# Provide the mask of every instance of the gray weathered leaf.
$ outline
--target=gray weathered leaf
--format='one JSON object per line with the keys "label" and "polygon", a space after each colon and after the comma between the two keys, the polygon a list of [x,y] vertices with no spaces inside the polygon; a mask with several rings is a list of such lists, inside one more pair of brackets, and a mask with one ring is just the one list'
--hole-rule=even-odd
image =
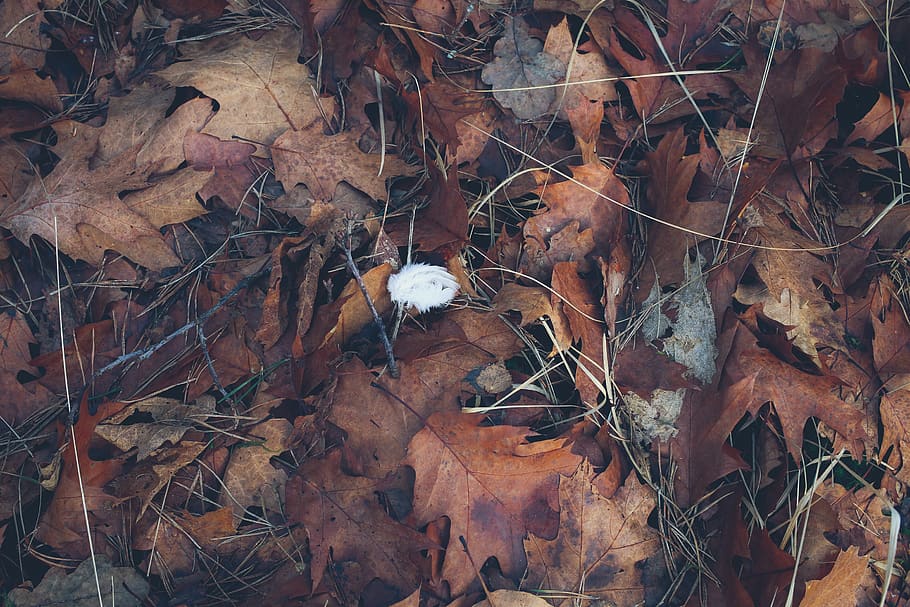
{"label": "gray weathered leaf", "polygon": [[527,26],[522,20],[509,18],[506,22],[505,33],[496,43],[494,49],[494,60],[483,68],[482,80],[493,87],[494,98],[503,106],[512,109],[517,118],[525,120],[536,118],[546,113],[556,96],[556,88],[545,86],[555,83],[565,76],[565,66],[561,60],[548,53],[542,51],[544,43],[530,36]]}

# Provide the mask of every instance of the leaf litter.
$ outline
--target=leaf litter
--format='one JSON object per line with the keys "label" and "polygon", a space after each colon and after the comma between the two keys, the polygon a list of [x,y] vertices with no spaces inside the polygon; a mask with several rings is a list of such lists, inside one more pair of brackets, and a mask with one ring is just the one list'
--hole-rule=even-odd
{"label": "leaf litter", "polygon": [[[907,542],[899,532],[909,468],[910,284],[906,190],[909,84],[899,64],[902,26],[882,3],[669,2],[659,5],[541,1],[520,9],[497,2],[328,3],[127,1],[109,5],[72,0],[63,3],[5,2],[0,9],[0,272],[3,475],[0,479],[3,591],[11,604],[131,604],[244,605],[619,605],[869,605],[904,601]],[[445,305],[397,311],[388,292],[412,277],[395,274],[403,259],[446,278]],[[388,371],[374,313],[389,326],[400,375]]]}

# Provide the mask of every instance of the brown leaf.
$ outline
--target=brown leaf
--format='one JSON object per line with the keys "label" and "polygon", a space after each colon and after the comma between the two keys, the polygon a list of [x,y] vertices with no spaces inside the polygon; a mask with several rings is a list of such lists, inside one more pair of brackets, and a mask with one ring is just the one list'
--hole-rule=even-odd
{"label": "brown leaf", "polygon": [[[560,528],[556,539],[541,538],[532,533],[524,542],[528,560],[528,581],[533,587],[594,595],[618,606],[648,604],[660,598],[666,574],[660,544],[660,534],[648,525],[648,517],[657,504],[653,490],[638,482],[634,474],[629,475],[624,485],[609,498],[602,496],[592,484],[593,468],[587,460],[569,477],[561,475],[559,485]],[[561,604],[572,605],[571,598]]]}
{"label": "brown leaf", "polygon": [[483,562],[492,556],[497,557],[503,574],[509,577],[518,577],[524,568],[523,540],[528,531],[542,538],[553,538],[557,532],[558,516],[550,504],[554,503],[559,474],[573,473],[582,458],[569,452],[564,440],[556,439],[528,444],[525,439],[530,429],[503,426],[481,427],[482,417],[453,412],[435,414],[428,419],[426,427],[412,439],[404,463],[415,469],[414,512],[420,525],[442,516],[451,518],[451,536],[442,572],[454,595],[464,592],[476,582],[476,572],[458,540],[463,536],[474,562]]}
{"label": "brown leaf", "polygon": [[504,34],[494,45],[494,60],[482,69],[482,78],[485,83],[492,85],[494,98],[504,107],[512,109],[516,117],[522,120],[534,119],[546,113],[556,98],[556,89],[546,85],[552,85],[565,75],[565,66],[562,61],[543,50],[543,43],[531,37],[527,26],[522,18],[509,18],[505,20]]}
{"label": "brown leaf", "polygon": [[[61,162],[45,178],[35,177],[27,190],[16,203],[0,211],[0,224],[8,228],[24,243],[36,234],[51,243],[55,242],[55,218],[61,252],[100,266],[105,251],[109,249],[120,252],[141,265],[157,270],[180,264],[179,260],[157,230],[167,223],[177,223],[203,213],[204,209],[186,195],[186,185],[178,185],[185,177],[179,173],[146,192],[134,192],[128,202],[117,195],[125,190],[147,190],[150,185],[143,170],[135,166],[135,153],[125,152],[109,163],[91,170],[89,160],[97,148],[99,130],[76,123],[59,123],[55,125],[60,143],[55,149],[62,157]],[[175,190],[182,196],[172,218],[157,206],[162,197]]]}
{"label": "brown leaf", "polygon": [[614,82],[602,81],[621,75],[609,69],[601,49],[588,49],[589,52],[580,53],[575,47],[575,40],[569,30],[568,19],[564,18],[559,24],[550,28],[544,46],[544,52],[558,58],[566,67],[565,85],[556,89],[556,102],[562,107],[573,107],[595,101],[599,103],[617,100]]}
{"label": "brown leaf", "polygon": [[0,75],[0,99],[33,105],[41,108],[51,113],[63,112],[63,106],[53,79],[40,77],[35,70],[27,69],[21,69],[4,75]]}
{"label": "brown leaf", "polygon": [[209,171],[219,168],[227,168],[240,165],[247,161],[255,150],[255,146],[249,143],[238,141],[224,141],[213,136],[193,131],[189,131],[183,139],[184,154],[189,165],[198,171]]}
{"label": "brown leaf", "polygon": [[[321,584],[327,567],[336,563],[351,561],[363,568],[367,579],[377,577],[405,592],[419,585],[418,552],[432,546],[426,537],[392,519],[383,508],[377,494],[381,488],[378,481],[365,478],[357,478],[345,475],[340,468],[340,452],[335,450],[324,459],[309,459],[288,483],[287,514],[289,521],[306,525],[312,557],[309,573],[314,590]],[[364,588],[349,589],[359,594]]]}
{"label": "brown leaf", "polygon": [[44,51],[51,43],[50,38],[41,34],[41,26],[45,19],[39,0],[8,0],[0,4],[0,27],[4,28],[4,44],[0,44],[0,73],[9,73],[12,67],[21,65],[31,68],[41,68],[46,60]]}
{"label": "brown leaf", "polygon": [[[811,48],[783,53],[776,61],[764,86],[764,97],[759,105],[753,137],[757,142],[750,153],[773,158],[785,157],[791,161],[814,156],[823,149],[829,139],[837,135],[836,105],[841,102],[847,81],[843,69],[838,64],[835,54]],[[767,50],[755,44],[748,44],[741,47],[749,68],[730,76],[753,101],[757,98],[759,87],[765,81],[759,76],[766,63]]]}
{"label": "brown leaf", "polygon": [[598,162],[594,164],[571,167],[573,179],[554,184],[546,184],[539,189],[539,195],[548,209],[528,219],[524,227],[527,251],[527,258],[523,263],[529,274],[547,282],[555,264],[562,261],[581,260],[590,255],[608,258],[612,247],[624,246],[626,208],[631,204],[626,187],[611,169]]}
{"label": "brown leaf", "polygon": [[44,387],[36,382],[24,384],[18,380],[19,372],[37,374],[38,370],[30,365],[31,357],[29,345],[36,342],[25,318],[15,312],[11,315],[5,314],[0,317],[0,390],[4,395],[4,405],[0,414],[10,427],[15,427],[36,412],[45,407],[53,400],[52,394]]}
{"label": "brown leaf", "polygon": [[[299,34],[291,28],[275,28],[256,40],[244,35],[215,37],[210,40],[181,44],[182,60],[155,74],[174,86],[195,88],[218,101],[220,109],[201,131],[225,141],[237,136],[264,146],[270,145],[286,129],[301,129],[321,119],[323,115],[310,90],[313,85],[308,67],[298,62]],[[319,100],[326,115],[332,116],[334,109],[330,100]]]}
{"label": "brown leaf", "polygon": [[356,359],[340,367],[329,420],[348,433],[343,448],[347,470],[380,479],[396,468],[405,455],[408,443],[422,427],[430,414],[441,411],[454,412],[460,410],[461,402],[477,391],[468,382],[491,363],[506,359],[517,353],[521,345],[514,333],[496,314],[461,310],[448,312],[445,318],[429,328],[427,333],[402,333],[395,345],[402,377],[396,380],[385,377],[377,379]]}
{"label": "brown leaf", "polygon": [[[133,567],[113,567],[107,556],[99,555],[83,561],[73,572],[67,574],[63,568],[52,568],[41,580],[40,584],[32,590],[16,589],[9,593],[8,600],[18,607],[44,607],[65,604],[71,607],[91,607],[95,605],[111,603],[126,607],[141,607],[148,595],[150,588],[148,580]],[[107,582],[98,591],[96,584],[99,577]],[[122,592],[125,587],[128,591]]]}
{"label": "brown leaf", "polygon": [[269,419],[250,428],[247,434],[248,442],[239,444],[234,447],[224,475],[220,504],[232,508],[235,516],[239,519],[243,518],[244,510],[251,506],[257,506],[280,513],[285,500],[285,486],[288,476],[284,469],[275,467],[271,460],[290,448],[293,430],[293,426],[286,419]]}
{"label": "brown leaf", "polygon": [[693,202],[688,199],[688,193],[698,168],[699,157],[695,155],[685,156],[686,138],[681,127],[665,135],[655,151],[646,155],[649,178],[647,192],[648,206],[647,213],[667,223],[651,224],[648,229],[648,257],[653,263],[646,262],[643,267],[640,292],[642,299],[646,296],[655,280],[659,280],[661,286],[680,283],[684,278],[684,255],[688,249],[705,239],[670,226],[677,226],[704,234],[712,235],[720,232],[726,209],[726,205],[713,201]]}
{"label": "brown leaf", "polygon": [[387,196],[385,181],[388,177],[415,174],[416,168],[405,163],[395,155],[386,154],[383,176],[379,176],[381,154],[365,154],[357,146],[358,137],[348,131],[331,136],[324,135],[321,122],[297,130],[289,130],[276,139],[272,148],[276,176],[288,191],[299,183],[305,184],[317,199],[328,202],[332,199],[339,183],[343,181],[365,193],[375,200],[385,200]]}
{"label": "brown leaf", "polygon": [[[117,499],[105,491],[103,486],[119,476],[124,462],[118,459],[98,461],[91,458],[88,452],[89,442],[94,429],[100,421],[124,407],[123,403],[104,401],[94,415],[87,413],[87,403],[81,403],[82,413],[77,423],[63,436],[66,443],[61,445],[62,457],[62,470],[49,506],[40,519],[36,532],[36,539],[51,546],[59,553],[74,558],[86,558],[89,554],[85,516],[83,509],[83,499],[87,509],[95,548],[105,545],[105,534],[115,533],[123,526],[122,513],[115,506]],[[76,459],[69,432],[75,433],[81,476],[76,471]],[[87,392],[83,400],[88,398]]]}
{"label": "brown leaf", "polygon": [[864,414],[857,404],[846,402],[837,396],[842,383],[837,379],[829,376],[811,375],[781,361],[768,351],[757,347],[754,339],[746,331],[739,331],[725,369],[732,383],[745,378],[755,376],[755,389],[749,402],[752,410],[771,400],[779,417],[788,451],[798,463],[801,459],[803,430],[806,422],[810,417],[816,417],[835,430],[841,438],[853,442],[853,452],[858,454],[863,452],[863,445],[868,439],[864,426]]}
{"label": "brown leaf", "polygon": [[492,592],[483,600],[474,604],[473,607],[549,607],[550,603],[538,596],[525,592],[511,590],[501,589]]}
{"label": "brown leaf", "polygon": [[[197,567],[197,553],[199,549],[208,554],[214,554],[222,538],[229,537],[235,534],[236,530],[232,508],[219,508],[199,516],[183,511],[172,512],[166,517],[153,516],[146,527],[136,534],[134,547],[138,550],[153,550],[152,571],[161,574],[165,572],[176,577],[189,574]],[[146,516],[143,522],[151,518]]]}
{"label": "brown leaf", "polygon": [[[807,582],[805,595],[800,603],[800,607],[855,607],[857,603],[857,594],[862,590],[864,578],[870,578],[869,561],[868,557],[861,557],[858,553],[858,548],[854,546],[838,555],[833,568],[825,577],[817,581]],[[865,584],[869,585],[869,580],[865,579]]]}

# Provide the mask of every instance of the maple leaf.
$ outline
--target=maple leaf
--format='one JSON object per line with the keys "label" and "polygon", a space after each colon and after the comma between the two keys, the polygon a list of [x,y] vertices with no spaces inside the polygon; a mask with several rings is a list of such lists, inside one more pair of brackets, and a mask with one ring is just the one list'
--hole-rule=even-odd
{"label": "maple leaf", "polygon": [[[387,199],[385,178],[379,176],[379,170],[382,160],[380,154],[365,154],[357,146],[358,137],[347,131],[329,137],[323,134],[321,124],[314,124],[302,130],[289,130],[276,139],[272,148],[276,176],[288,191],[299,183],[305,184],[318,200],[329,201],[333,198],[337,185],[343,181],[362,191],[375,200]],[[418,170],[393,155],[386,155],[383,174],[388,176],[411,175]]]}
{"label": "maple leaf", "polygon": [[[559,483],[559,502],[560,522],[559,533],[555,539],[542,538],[532,534],[524,542],[528,563],[528,583],[538,589],[581,593],[595,596],[619,607],[653,603],[660,598],[666,573],[660,546],[660,534],[648,525],[648,519],[656,504],[654,492],[631,474],[620,488],[608,498],[600,494],[592,482],[594,475],[591,463],[587,460],[570,476],[561,476]],[[567,599],[564,605],[571,605],[573,600]]]}
{"label": "maple leaf", "polygon": [[699,155],[685,156],[686,138],[681,127],[665,135],[655,151],[646,155],[649,179],[647,193],[648,213],[666,223],[652,224],[648,227],[648,256],[654,263],[644,263],[641,280],[642,297],[648,293],[655,280],[659,280],[661,285],[677,284],[684,279],[684,255],[690,247],[702,241],[704,237],[682,231],[670,226],[677,226],[703,234],[713,235],[720,231],[726,211],[726,205],[713,201],[694,202],[688,200],[688,192],[698,169]]}
{"label": "maple leaf", "polygon": [[276,28],[255,41],[245,35],[215,37],[207,41],[181,44],[182,60],[155,74],[175,86],[192,86],[218,101],[220,109],[201,131],[227,141],[236,136],[261,145],[269,145],[286,129],[301,129],[321,119],[323,115],[332,115],[334,108],[331,100],[321,100],[317,105],[309,87],[315,86],[306,66],[298,62],[299,33],[291,28]]}
{"label": "maple leaf", "polygon": [[[90,168],[90,160],[96,149],[100,130],[73,122],[54,124],[59,142],[54,150],[63,158],[50,174],[42,178],[37,175],[17,201],[0,211],[0,224],[8,228],[24,243],[36,234],[52,244],[57,237],[61,252],[100,266],[106,250],[113,250],[148,268],[158,270],[177,265],[181,262],[164,240],[158,229],[168,223],[179,223],[206,212],[195,200],[195,188],[208,179],[204,174],[182,171],[157,184],[147,182],[147,169],[135,166],[135,152],[125,152],[110,162],[94,169]],[[119,192],[135,191],[121,199]]]}
{"label": "maple leaf", "polygon": [[[401,591],[408,591],[419,584],[417,563],[418,551],[434,546],[425,536],[392,519],[380,503],[376,493],[382,488],[377,480],[347,476],[341,470],[341,452],[335,449],[323,459],[308,459],[288,483],[286,512],[290,521],[305,524],[311,554],[310,573],[313,589],[319,586],[330,563],[334,564],[352,561],[364,569],[364,579],[369,580],[375,577],[396,585]],[[363,588],[354,588],[358,594]]]}
{"label": "maple leaf", "polygon": [[442,516],[451,518],[451,538],[441,574],[450,583],[453,595],[464,593],[477,579],[473,565],[457,542],[463,537],[475,563],[496,556],[502,571],[508,577],[519,577],[524,567],[523,539],[528,532],[547,538],[556,535],[557,513],[550,507],[552,494],[557,490],[558,475],[572,473],[583,458],[570,452],[564,438],[528,443],[529,429],[505,426],[481,427],[482,417],[450,412],[433,414],[427,421],[426,426],[411,441],[404,463],[415,469],[414,512],[419,524],[423,525]]}
{"label": "maple leaf", "polygon": [[493,97],[503,106],[512,109],[516,117],[523,120],[529,120],[545,114],[556,97],[556,89],[548,86],[556,82],[565,75],[565,66],[562,61],[543,50],[543,43],[531,37],[527,26],[522,19],[508,17],[505,21],[504,35],[494,44],[494,60],[483,68],[481,76],[484,82],[493,86]]}

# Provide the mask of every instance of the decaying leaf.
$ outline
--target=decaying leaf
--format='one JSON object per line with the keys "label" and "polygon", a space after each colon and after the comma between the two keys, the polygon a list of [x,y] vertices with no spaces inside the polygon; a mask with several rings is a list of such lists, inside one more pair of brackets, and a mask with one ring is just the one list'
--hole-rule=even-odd
{"label": "decaying leaf", "polygon": [[85,560],[72,572],[68,574],[61,568],[51,568],[36,588],[32,591],[17,589],[9,593],[8,600],[17,607],[52,607],[65,605],[71,607],[96,607],[99,601],[96,577],[104,581],[101,585],[101,600],[106,604],[113,604],[124,607],[139,607],[143,604],[150,590],[150,585],[146,578],[132,567],[114,567],[106,556],[100,555]]}
{"label": "decaying leaf", "polygon": [[258,506],[266,510],[281,511],[285,498],[285,486],[288,476],[284,470],[272,464],[272,459],[289,449],[293,428],[286,419],[269,419],[254,426],[248,432],[249,440],[234,447],[223,479],[224,483],[220,501],[221,505],[232,508],[236,517],[242,519],[244,510],[251,506]]}
{"label": "decaying leaf", "polygon": [[[660,584],[665,575],[659,533],[648,525],[648,517],[656,505],[656,498],[652,489],[639,483],[633,473],[611,498],[603,497],[592,483],[594,474],[590,462],[585,462],[570,476],[561,476],[559,484],[559,508],[561,523],[556,539],[538,537],[534,532],[524,542],[528,563],[528,584],[535,589],[553,589],[596,596],[618,606],[649,604],[661,596]],[[572,599],[566,599],[561,605],[572,605]]]}
{"label": "decaying leaf", "polygon": [[524,567],[523,537],[529,532],[544,538],[551,538],[557,533],[558,515],[553,508],[558,475],[573,473],[582,458],[564,448],[564,441],[557,439],[528,444],[525,439],[529,429],[503,426],[480,427],[481,417],[457,413],[437,413],[427,419],[425,428],[412,439],[404,462],[416,470],[414,511],[420,525],[447,515],[452,521],[451,537],[442,572],[455,594],[464,593],[476,580],[475,570],[456,538],[463,537],[475,563],[495,555],[504,574],[508,576],[519,574]]}
{"label": "decaying leaf", "polygon": [[174,86],[192,86],[219,102],[220,109],[201,131],[225,141],[236,135],[263,146],[270,145],[286,129],[302,129],[322,118],[321,106],[327,116],[333,113],[332,101],[315,101],[308,69],[297,61],[300,34],[291,28],[276,28],[257,40],[244,35],[214,37],[202,42],[186,44],[181,47],[182,60],[156,74]]}
{"label": "decaying leaf", "polygon": [[495,59],[483,68],[482,77],[484,82],[493,86],[493,97],[503,106],[511,109],[519,119],[528,120],[536,118],[546,113],[556,97],[556,89],[550,86],[565,75],[565,66],[562,61],[543,50],[543,43],[531,36],[527,26],[521,18],[506,18],[505,34],[496,42],[494,49]]}

